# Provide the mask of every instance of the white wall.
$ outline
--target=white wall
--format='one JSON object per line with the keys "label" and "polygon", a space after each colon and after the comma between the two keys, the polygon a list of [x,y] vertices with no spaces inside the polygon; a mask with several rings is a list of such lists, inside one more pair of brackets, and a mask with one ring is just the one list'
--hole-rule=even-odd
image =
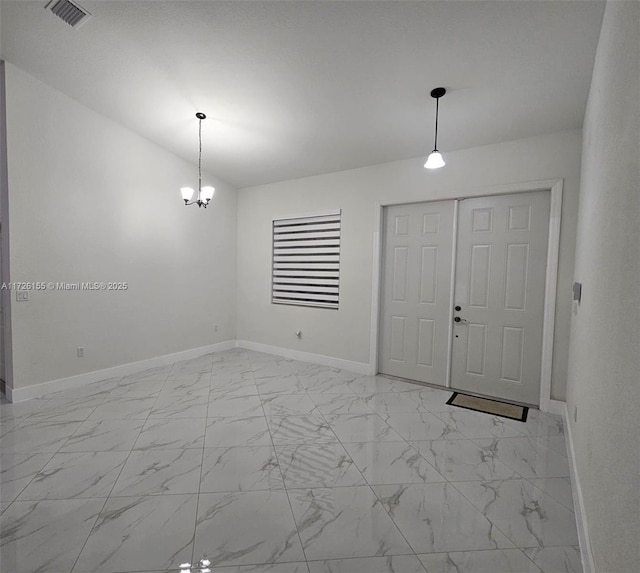
{"label": "white wall", "polygon": [[577,471],[584,499],[586,517],[597,572],[626,573],[638,570],[640,561],[640,206],[640,36],[640,3],[616,1],[607,4],[597,53],[585,120],[575,280],[583,283],[583,298],[572,321],[567,399],[569,416],[572,420],[577,407],[577,421],[572,425]]}
{"label": "white wall", "polygon": [[[545,179],[564,178],[563,220],[562,224],[552,389],[552,398],[564,399],[570,314],[570,289],[573,273],[573,259],[580,166],[581,132],[566,132],[450,153],[446,153],[447,167],[431,173],[423,168],[424,158],[419,158],[239,190],[238,199],[238,312],[237,333],[238,339],[329,356],[361,363],[369,363],[373,260],[374,204],[381,201],[424,201],[434,197],[454,197],[484,193],[487,187]],[[271,222],[272,218],[342,208],[340,311],[294,307],[270,304]],[[304,332],[301,341],[294,336],[297,328]]]}
{"label": "white wall", "polygon": [[[180,186],[197,183],[197,168],[31,77],[11,64],[6,65],[11,280],[77,283],[83,281],[127,281],[129,289],[123,292],[57,291],[31,292],[29,302],[12,303],[14,389],[189,349],[235,338],[236,193],[230,186],[207,175],[202,176],[216,187],[216,194],[208,210],[184,206],[179,194]],[[197,147],[197,123],[194,119],[194,160]],[[85,358],[77,358],[76,347],[85,348]]]}

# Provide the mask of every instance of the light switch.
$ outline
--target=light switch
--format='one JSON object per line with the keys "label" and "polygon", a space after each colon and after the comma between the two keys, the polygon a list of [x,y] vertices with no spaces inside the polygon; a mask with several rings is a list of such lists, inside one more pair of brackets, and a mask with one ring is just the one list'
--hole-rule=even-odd
{"label": "light switch", "polygon": [[578,302],[578,304],[581,300],[581,298],[582,284],[578,282],[574,282],[573,287],[573,300]]}

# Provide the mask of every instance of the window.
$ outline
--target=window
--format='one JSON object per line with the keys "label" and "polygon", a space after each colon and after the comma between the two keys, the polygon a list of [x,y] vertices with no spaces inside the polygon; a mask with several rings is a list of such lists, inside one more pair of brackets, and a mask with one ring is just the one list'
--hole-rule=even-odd
{"label": "window", "polygon": [[340,254],[341,210],[303,217],[274,220],[273,227],[272,303],[277,304],[298,305],[338,309],[339,297],[339,270]]}

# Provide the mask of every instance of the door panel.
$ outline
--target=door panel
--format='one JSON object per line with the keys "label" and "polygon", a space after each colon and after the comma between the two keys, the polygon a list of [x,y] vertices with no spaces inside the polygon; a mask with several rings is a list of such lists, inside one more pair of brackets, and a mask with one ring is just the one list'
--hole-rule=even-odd
{"label": "door panel", "polygon": [[502,334],[502,358],[501,377],[506,380],[510,380],[516,382],[522,382],[522,369],[524,354],[524,329],[519,327],[514,327],[504,326]]}
{"label": "door panel", "polygon": [[491,245],[486,245],[480,244],[471,246],[471,263],[469,273],[470,292],[469,295],[469,305],[478,308],[488,308],[488,303],[489,281],[491,253]]}
{"label": "door panel", "polygon": [[431,246],[427,247],[422,247],[420,285],[420,303],[429,304],[435,304],[436,296],[438,247]]}
{"label": "door panel", "polygon": [[435,336],[435,322],[433,319],[419,318],[418,345],[418,364],[422,366],[433,367],[433,360]]}
{"label": "door panel", "polygon": [[505,295],[504,308],[510,310],[517,310],[524,311],[526,308],[526,293],[528,281],[527,278],[529,263],[529,244],[507,244],[506,263],[506,274]]}
{"label": "door panel", "polygon": [[394,262],[393,269],[393,302],[407,302],[408,265],[409,252],[407,247],[395,247],[393,253],[393,258]]}
{"label": "door panel", "polygon": [[470,324],[467,329],[468,333],[468,337],[466,357],[466,373],[469,374],[483,376],[485,372],[486,352],[486,325],[480,324]]}
{"label": "door panel", "polygon": [[454,201],[442,201],[389,207],[385,209],[383,259],[384,279],[382,286],[382,298],[380,332],[380,351],[379,370],[383,373],[446,386],[448,355],[451,295],[450,289],[452,257]]}
{"label": "door panel", "polygon": [[390,359],[395,362],[404,362],[405,336],[406,317],[394,316],[391,319],[391,345]]}
{"label": "door panel", "polygon": [[458,233],[454,303],[462,308],[453,314],[461,320],[454,323],[454,336],[452,348],[451,387],[458,389],[533,404],[539,401],[543,317],[550,196],[547,191],[512,195],[466,199],[459,204]]}

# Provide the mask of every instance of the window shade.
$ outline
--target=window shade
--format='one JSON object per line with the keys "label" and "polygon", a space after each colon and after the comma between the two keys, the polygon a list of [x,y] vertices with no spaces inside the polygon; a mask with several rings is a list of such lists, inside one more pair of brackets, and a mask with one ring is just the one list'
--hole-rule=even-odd
{"label": "window shade", "polygon": [[273,231],[272,304],[298,305],[338,309],[339,299],[339,266],[340,254],[341,210],[310,216],[273,220]]}

